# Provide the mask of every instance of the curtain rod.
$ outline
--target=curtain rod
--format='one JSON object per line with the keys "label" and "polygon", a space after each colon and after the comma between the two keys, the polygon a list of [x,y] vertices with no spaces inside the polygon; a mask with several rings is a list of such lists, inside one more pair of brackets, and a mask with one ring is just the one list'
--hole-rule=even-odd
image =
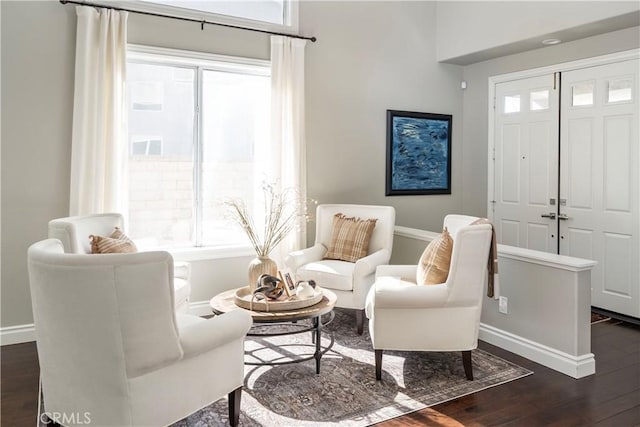
{"label": "curtain rod", "polygon": [[122,11],[144,15],[166,18],[198,23],[201,25],[201,30],[204,30],[204,24],[215,25],[224,27],[251,31],[275,35],[285,36],[295,38],[309,40],[312,42],[316,42],[316,37],[309,37],[272,31],[226,24],[208,21],[203,19],[199,20],[194,18],[190,18],[143,11],[135,10],[96,3],[74,0],[59,0],[61,4],[65,5],[69,3],[78,5]]}

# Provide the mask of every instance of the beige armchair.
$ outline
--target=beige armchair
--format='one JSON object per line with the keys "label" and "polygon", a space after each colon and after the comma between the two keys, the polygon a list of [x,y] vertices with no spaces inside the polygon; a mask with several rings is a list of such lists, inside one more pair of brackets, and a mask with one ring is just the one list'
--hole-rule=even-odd
{"label": "beige armchair", "polygon": [[238,425],[241,392],[244,376],[244,338],[252,323],[251,317],[246,311],[239,310],[206,320],[195,316],[176,314],[173,308],[173,260],[168,252],[149,252],[90,256],[64,253],[63,246],[58,239],[49,239],[33,244],[28,251],[28,264],[32,304],[45,410],[49,414],[86,414],[94,426],[166,426],[191,414],[228,394],[230,425]]}
{"label": "beige armchair", "polygon": [[[124,223],[123,216],[118,213],[104,213],[81,216],[75,216],[51,220],[48,225],[48,237],[59,239],[62,243],[66,253],[85,254],[91,254],[89,235],[109,236],[117,226],[124,231]],[[189,309],[189,302],[191,290],[190,277],[190,265],[185,262],[174,263],[174,287],[175,309],[177,313],[187,313]]]}
{"label": "beige armchair", "polygon": [[[367,293],[373,284],[376,267],[388,263],[390,259],[392,249],[395,223],[395,208],[388,206],[354,205],[344,204],[324,204],[317,207],[315,244],[309,248],[291,253],[285,260],[286,265],[295,275],[298,280],[313,280],[321,287],[331,289],[337,296],[337,306],[356,310],[357,333],[362,334],[364,321],[364,310]],[[364,219],[377,218],[369,244],[368,255],[352,263],[344,261],[323,258],[331,244],[333,218],[336,213],[342,213],[349,217],[358,217]]]}
{"label": "beige armchair", "polygon": [[488,275],[488,259],[492,233],[491,224],[469,225],[479,218],[459,215],[448,215],[444,222],[454,240],[449,273],[445,283],[430,285],[416,285],[417,265],[389,265],[377,267],[375,284],[368,295],[366,310],[373,347],[375,351],[376,379],[381,380],[383,350],[424,351],[461,351],[466,376],[469,380],[473,379],[471,351],[477,347],[480,318],[484,291]]}

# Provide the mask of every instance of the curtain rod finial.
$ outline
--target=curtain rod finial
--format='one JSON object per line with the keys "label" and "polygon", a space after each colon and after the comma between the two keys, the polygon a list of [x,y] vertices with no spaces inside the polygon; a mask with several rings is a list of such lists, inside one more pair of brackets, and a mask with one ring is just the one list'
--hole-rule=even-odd
{"label": "curtain rod finial", "polygon": [[59,0],[60,2],[60,3],[64,5],[68,3],[68,0]]}
{"label": "curtain rod finial", "polygon": [[317,40],[317,38],[316,37],[312,37],[311,36],[310,41],[315,43]]}

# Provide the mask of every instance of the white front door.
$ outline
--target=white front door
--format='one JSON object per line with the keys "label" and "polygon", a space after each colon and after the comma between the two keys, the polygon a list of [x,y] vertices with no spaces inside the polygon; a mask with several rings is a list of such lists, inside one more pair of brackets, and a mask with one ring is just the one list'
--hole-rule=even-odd
{"label": "white front door", "polygon": [[557,253],[557,225],[555,217],[557,210],[558,172],[558,92],[554,74],[500,83],[495,87],[494,164],[494,184],[492,218],[496,228],[498,242],[507,245],[522,247],[548,252]]}
{"label": "white front door", "polygon": [[561,115],[560,194],[560,254],[596,260],[598,264],[592,272],[592,305],[598,307],[635,317],[640,317],[640,221],[639,209],[640,189],[640,153],[639,146],[638,59],[562,73]]}

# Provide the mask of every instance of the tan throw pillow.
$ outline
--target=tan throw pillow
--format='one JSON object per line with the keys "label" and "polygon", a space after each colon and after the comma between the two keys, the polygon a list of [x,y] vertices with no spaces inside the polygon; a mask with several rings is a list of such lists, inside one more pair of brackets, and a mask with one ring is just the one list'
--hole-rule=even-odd
{"label": "tan throw pillow", "polygon": [[416,284],[423,285],[440,284],[445,282],[448,276],[453,246],[453,241],[446,227],[442,233],[428,245],[421,256],[417,270]]}
{"label": "tan throw pillow", "polygon": [[137,252],[137,248],[133,241],[120,230],[118,226],[114,230],[109,237],[90,235],[89,237],[91,244],[92,254],[123,253],[132,253]]}
{"label": "tan throw pillow", "polygon": [[366,256],[368,252],[369,242],[374,228],[376,224],[377,219],[369,219],[363,220],[359,218],[351,217],[346,217],[343,213],[339,213],[334,216],[333,221],[332,233],[330,245],[324,258],[354,262],[361,258]]}

